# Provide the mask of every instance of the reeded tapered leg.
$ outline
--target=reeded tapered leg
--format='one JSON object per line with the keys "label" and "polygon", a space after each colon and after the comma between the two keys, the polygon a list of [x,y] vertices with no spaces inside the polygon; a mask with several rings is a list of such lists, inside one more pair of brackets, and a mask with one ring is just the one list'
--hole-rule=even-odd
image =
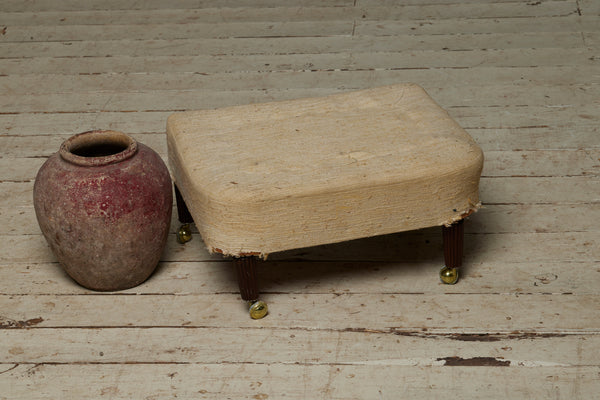
{"label": "reeded tapered leg", "polygon": [[179,229],[177,233],[177,239],[181,244],[188,242],[192,237],[191,229],[190,224],[194,222],[192,217],[178,188],[177,185],[174,185],[177,208],[179,222],[182,224]]}
{"label": "reeded tapered leg", "polygon": [[237,257],[232,260],[238,276],[238,282],[242,299],[248,302],[250,309],[250,316],[254,319],[260,319],[267,315],[268,311],[267,304],[259,300],[259,290],[257,278],[257,258],[252,256],[246,257]]}
{"label": "reeded tapered leg", "polygon": [[459,269],[462,264],[464,236],[464,220],[460,220],[448,227],[444,226],[442,228],[444,252],[445,265],[440,272],[440,277],[443,283],[450,284],[454,284],[458,281],[459,275]]}

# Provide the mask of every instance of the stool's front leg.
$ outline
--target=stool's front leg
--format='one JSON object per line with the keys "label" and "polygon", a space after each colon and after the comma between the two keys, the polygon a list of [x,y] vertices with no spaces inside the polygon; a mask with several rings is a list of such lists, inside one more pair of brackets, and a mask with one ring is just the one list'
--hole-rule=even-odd
{"label": "stool's front leg", "polygon": [[443,283],[448,284],[454,284],[458,281],[459,275],[459,268],[462,264],[464,235],[464,220],[460,220],[448,227],[442,226],[444,252],[445,265],[440,272],[440,277]]}
{"label": "stool's front leg", "polygon": [[243,300],[247,301],[250,307],[250,316],[254,319],[260,319],[267,315],[268,311],[266,303],[259,300],[259,290],[256,270],[258,261],[256,257],[252,256],[246,256],[244,257],[237,257],[233,259],[233,263],[236,269],[241,296]]}
{"label": "stool's front leg", "polygon": [[179,229],[177,233],[177,238],[178,242],[183,244],[191,240],[192,236],[190,224],[194,222],[192,217],[178,188],[177,185],[174,185],[175,194],[178,214],[178,221],[182,224]]}

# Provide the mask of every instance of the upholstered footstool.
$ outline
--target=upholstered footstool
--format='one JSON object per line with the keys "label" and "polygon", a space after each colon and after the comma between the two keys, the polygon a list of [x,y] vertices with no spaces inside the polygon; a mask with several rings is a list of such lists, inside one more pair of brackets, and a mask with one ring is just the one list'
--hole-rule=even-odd
{"label": "upholstered footstool", "polygon": [[[445,265],[441,272],[441,281],[451,284],[456,282],[462,260],[463,236],[463,219],[479,208],[478,186],[483,163],[483,153],[467,133],[416,84],[400,84],[391,86],[321,97],[180,113],[170,115],[167,125],[169,161],[174,180],[179,219],[182,224],[195,223],[209,251],[232,257],[238,272],[241,297],[251,303],[251,315],[258,319],[266,314],[266,305],[260,301],[255,269],[258,259],[265,259],[269,253],[442,225]],[[183,225],[178,234],[181,243],[190,238],[189,226]]]}

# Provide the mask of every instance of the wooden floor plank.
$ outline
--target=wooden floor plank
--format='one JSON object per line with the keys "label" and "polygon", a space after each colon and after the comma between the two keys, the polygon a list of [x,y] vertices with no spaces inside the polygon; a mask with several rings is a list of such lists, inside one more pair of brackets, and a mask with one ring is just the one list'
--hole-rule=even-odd
{"label": "wooden floor plank", "polygon": [[358,20],[354,31],[355,35],[365,35],[386,36],[402,34],[413,34],[417,35],[432,34],[446,34],[450,32],[455,34],[474,33],[502,33],[519,31],[543,33],[549,31],[569,32],[573,30],[588,31],[594,32],[598,30],[597,17],[583,17],[574,13],[563,17],[538,17],[533,21],[526,18],[502,18],[496,19],[491,24],[489,19],[476,19],[434,20],[425,22],[415,21],[405,24],[400,21],[388,21],[384,20],[374,21],[366,21]]}
{"label": "wooden floor plank", "polygon": [[[166,154],[166,137],[164,132],[158,133],[136,133],[126,129],[126,124],[130,126],[139,126],[145,118],[150,127],[160,130],[164,130],[169,111],[154,118],[153,113],[146,113],[138,118],[133,117],[138,113],[125,113],[129,120],[125,119],[118,121],[114,114],[110,113],[104,119],[102,114],[92,114],[88,116],[81,114],[77,117],[70,118],[64,114],[47,115],[41,114],[26,116],[20,113],[17,117],[26,117],[31,125],[27,127],[27,123],[14,123],[9,121],[8,124],[16,127],[17,135],[0,135],[0,145],[4,148],[3,156],[9,158],[25,157],[32,158],[46,158],[58,151],[62,142],[75,134],[94,128],[94,123],[100,129],[108,129],[117,130],[128,133],[138,141],[147,145],[160,154]],[[59,135],[47,131],[43,124],[44,118],[55,121],[54,125],[56,130],[64,133]],[[18,128],[26,126],[31,135],[24,135],[25,131]],[[117,122],[110,123],[110,119]]]}
{"label": "wooden floor plank", "polygon": [[579,0],[578,3],[578,8],[582,15],[596,16],[600,16],[600,3],[594,0]]}
{"label": "wooden floor plank", "polygon": [[461,34],[458,41],[456,35],[445,34],[433,35],[402,35],[377,37],[373,36],[293,37],[196,39],[190,38],[173,39],[135,40],[124,38],[120,40],[100,40],[56,42],[30,42],[12,43],[0,42],[0,58],[67,57],[98,57],[122,55],[131,56],[187,56],[191,54],[222,55],[305,54],[351,52],[369,52],[420,50],[451,51],[464,51],[494,49],[568,48],[587,48],[594,40],[595,32],[547,32],[542,35],[535,33],[520,32],[516,33]]}
{"label": "wooden floor plank", "polygon": [[598,30],[597,17],[579,16],[574,9],[572,14],[560,17],[536,17],[531,19],[525,18],[497,18],[492,25],[487,18],[416,21],[410,20],[381,20],[375,21],[346,19],[334,20],[318,25],[310,21],[237,22],[211,23],[194,22],[183,24],[171,23],[151,24],[69,25],[65,26],[23,25],[11,26],[0,38],[1,42],[58,41],[105,40],[132,39],[144,40],[157,39],[204,38],[296,36],[368,35],[381,36],[390,36],[402,34],[421,35],[443,34],[488,33],[503,33],[519,31],[526,32],[562,32],[587,31],[594,32]]}
{"label": "wooden floor plank", "polygon": [[[518,3],[518,1],[512,0],[484,0],[482,1],[476,0],[427,0],[423,1],[413,0],[408,0],[410,4],[417,3],[422,5],[425,4],[452,4],[461,3],[465,4],[480,3],[487,3],[491,4],[496,3]],[[357,3],[358,6],[391,6],[397,3],[393,0],[358,0]],[[541,1],[540,4],[534,3],[527,4],[534,7],[541,4]],[[572,4],[573,0],[564,0],[564,1]]]}
{"label": "wooden floor plank", "polygon": [[573,1],[545,1],[535,6],[525,3],[489,3],[417,5],[413,4],[384,6],[371,5],[362,7],[330,5],[295,6],[291,3],[276,7],[236,8],[231,7],[225,8],[161,9],[65,11],[44,11],[0,12],[0,23],[7,23],[11,26],[42,25],[54,26],[81,25],[144,24],[170,23],[213,22],[301,21],[306,20],[319,21],[349,19],[378,20],[382,19],[405,20],[421,20],[462,18],[489,18],[561,16],[577,13],[577,4]]}
{"label": "wooden floor plank", "polygon": [[597,175],[600,173],[600,150],[591,150],[559,151],[555,150],[547,151],[539,150],[541,151],[487,151],[485,154],[485,163],[482,175],[488,177],[494,176],[498,177],[503,176],[521,176],[538,177],[551,175],[558,176]]}
{"label": "wooden floor plank", "polygon": [[[266,261],[260,265],[259,273],[262,293],[280,294],[329,294],[333,293],[356,294],[374,293],[429,296],[443,293],[462,294],[519,294],[592,295],[596,293],[600,277],[600,261],[518,261],[508,262],[490,257],[478,262],[471,262],[473,254],[468,254],[462,271],[460,283],[454,286],[443,286],[436,275],[443,264],[441,245],[437,243],[431,250],[432,256],[412,261],[399,255],[395,261],[375,262],[336,262]],[[142,285],[119,293],[124,294],[152,295],[223,294],[234,298],[237,290],[233,267],[230,262],[220,259],[213,261],[162,262],[152,277]],[[44,263],[24,262],[17,264],[0,264],[0,270],[5,279],[0,285],[0,293],[7,295],[90,295],[95,293],[76,284],[57,263]],[[503,279],[497,279],[500,272]]]}
{"label": "wooden floor plank", "polygon": [[[600,145],[600,137],[598,134],[600,130],[599,126],[587,128],[584,126],[574,128],[578,135],[570,135],[569,132],[574,132],[568,128],[560,128],[552,129],[542,126],[531,127],[500,129],[468,129],[468,132],[474,137],[478,144],[487,151],[507,150],[511,149],[515,151],[534,151],[538,149],[553,149],[570,148],[574,149],[585,148],[598,148]],[[578,109],[579,107],[575,105],[565,105],[565,107],[572,107]],[[549,110],[553,109],[553,106],[548,106]]]}
{"label": "wooden floor plank", "polygon": [[595,231],[599,228],[595,224],[597,213],[600,213],[600,204],[595,203],[583,204],[578,203],[570,205],[546,204],[530,204],[526,205],[518,204],[497,205],[487,204],[478,212],[479,214],[470,219],[466,228],[468,232],[479,233],[490,232],[505,233],[528,232],[542,232],[591,231]]}
{"label": "wooden floor plank", "polygon": [[75,75],[100,74],[110,70],[110,74],[123,73],[192,73],[215,74],[224,72],[273,71],[313,71],[333,69],[343,70],[380,69],[438,68],[497,67],[553,67],[597,65],[596,53],[588,49],[516,49],[453,51],[440,52],[429,50],[417,50],[401,52],[351,52],[307,54],[243,55],[222,55],[164,56],[136,57],[119,55],[112,57],[45,57],[0,59],[0,70],[14,79],[16,75],[26,75],[30,79],[35,78],[31,74]]}
{"label": "wooden floor plank", "polygon": [[249,22],[174,24],[140,25],[83,25],[61,26],[16,26],[6,30],[6,34],[0,37],[1,42],[25,42],[74,41],[99,39],[103,40],[136,39],[140,40],[192,38],[263,37],[296,36],[309,36],[313,37],[341,35],[350,36],[353,30],[353,20],[343,21],[330,21],[325,24],[316,25],[310,21],[290,22]]}
{"label": "wooden floor plank", "polygon": [[433,333],[465,333],[470,334],[526,332],[568,334],[591,334],[600,332],[600,295],[502,294],[431,294],[427,296],[406,294],[278,294],[266,293],[262,297],[269,305],[270,317],[257,322],[246,317],[244,310],[246,306],[237,295],[224,294],[157,295],[57,295],[0,296],[0,302],[3,312],[1,324],[6,328],[24,326],[30,329],[78,327],[228,327],[233,323],[243,329],[258,326],[269,329],[287,327],[310,329],[360,330],[364,329],[405,332],[426,331]]}
{"label": "wooden floor plank", "polygon": [[[3,3],[3,10],[13,12],[29,12],[34,11],[38,12],[51,11],[102,10],[149,10],[209,8],[220,7],[224,8],[241,7],[245,7],[249,8],[256,7],[277,7],[294,5],[297,6],[315,7],[320,6],[350,6],[354,4],[354,0],[303,0],[299,1],[279,0],[174,0],[167,2],[160,0],[149,0],[141,3],[134,0],[89,0],[73,2],[58,2],[51,0],[43,0],[37,1],[33,4],[24,4],[18,0],[5,0]],[[449,0],[428,0],[430,3],[443,2]]]}
{"label": "wooden floor plank", "polygon": [[82,399],[94,399],[105,397],[116,399],[144,398],[148,399],[175,396],[179,398],[212,398],[216,397],[248,399],[286,398],[300,399],[324,396],[331,399],[366,398],[394,399],[399,395],[407,397],[429,399],[443,398],[454,399],[559,398],[566,392],[573,398],[590,398],[599,390],[598,367],[567,368],[554,366],[537,368],[475,368],[469,366],[439,367],[381,366],[323,365],[242,364],[178,365],[145,364],[135,365],[15,365],[4,367],[11,370],[0,375],[0,383],[7,387],[6,398],[19,398],[25,396],[31,400],[61,397],[68,393]]}
{"label": "wooden floor plank", "polygon": [[[0,98],[0,105],[7,113],[36,112],[71,112],[162,111],[180,111],[223,107],[253,103],[295,99],[305,97],[318,97],[350,90],[358,90],[367,87],[370,81],[374,87],[407,81],[424,85],[429,94],[445,108],[471,106],[501,107],[522,105],[568,107],[595,103],[600,95],[600,85],[584,84],[562,85],[563,86],[535,84],[515,86],[510,85],[469,86],[451,87],[428,86],[428,82],[422,82],[405,79],[401,72],[391,71],[385,74],[367,74],[360,80],[350,82],[348,87],[329,87],[285,89],[281,88],[271,88],[272,83],[268,86],[260,86],[253,90],[219,91],[208,89],[202,91],[202,97],[192,90],[162,90],[121,92],[63,93],[18,95]],[[294,87],[303,87],[311,76],[296,76]],[[331,78],[330,85],[335,85],[335,74],[323,73],[319,78],[324,84]],[[287,86],[283,81],[278,86]],[[118,86],[118,82],[112,84]]]}
{"label": "wooden floor plank", "polygon": [[600,179],[593,177],[588,177],[526,178],[520,177],[482,178],[480,189],[483,201],[490,204],[517,203],[550,204],[559,203],[576,203],[585,202],[596,203],[600,201]]}
{"label": "wooden floor plank", "polygon": [[[600,347],[600,335],[545,335],[525,334],[491,335],[429,334],[425,332],[402,333],[398,332],[311,330],[288,328],[268,330],[258,328],[242,329],[198,328],[115,328],[59,329],[0,329],[0,364],[87,363],[109,364],[126,363],[244,364],[248,363],[368,365],[443,366],[445,360],[487,359],[511,367],[546,367],[550,366],[579,367],[595,367]],[[235,351],[231,351],[231,344],[240,342],[244,337],[253,339]],[[253,343],[269,346],[263,351],[258,351]],[[199,337],[211,338],[200,342]]]}
{"label": "wooden floor plank", "polygon": [[[275,7],[208,8],[178,9],[122,10],[56,11],[36,12],[16,12],[0,13],[0,23],[10,23],[10,26],[62,26],[89,25],[152,25],[168,23],[173,24],[208,23],[255,22],[310,21],[351,20],[362,16],[361,9],[351,6],[287,6]],[[572,5],[558,2],[550,5],[539,12],[553,14],[572,11]],[[499,14],[515,12],[514,7],[501,7],[496,7]],[[383,8],[374,8],[373,13],[380,16],[383,12]],[[412,6],[414,14],[418,14],[419,7]],[[387,8],[390,12],[394,9]],[[531,11],[524,8],[524,11]],[[400,9],[405,10],[405,6]]]}
{"label": "wooden floor plank", "polygon": [[600,47],[600,33],[594,32],[583,32],[582,35],[583,41],[585,45],[586,46],[597,49]]}
{"label": "wooden floor plank", "polygon": [[[354,82],[350,88],[362,87],[370,83],[376,86],[391,84],[395,82],[415,82],[427,88],[437,88],[469,91],[473,88],[483,91],[480,87],[489,85],[490,80],[495,82],[494,86],[505,85],[518,88],[530,85],[552,87],[592,84],[597,82],[594,78],[590,81],[598,67],[590,64],[590,66],[538,67],[515,67],[511,68],[493,67],[469,68],[431,68],[427,67],[411,68],[340,70],[290,71],[217,73],[213,74],[201,72],[175,73],[121,74],[48,75],[44,74],[26,75],[11,75],[0,78],[0,83],[7,93],[11,93],[11,100],[17,104],[20,96],[32,94],[51,94],[58,93],[66,95],[73,93],[93,95],[97,92],[109,92],[117,94],[129,91],[165,91],[202,89],[219,92],[270,89],[290,89],[307,87],[341,89],[348,86],[349,81]],[[443,82],[451,82],[453,87],[443,88]],[[593,86],[585,90],[595,94]],[[587,98],[586,93],[581,93],[581,98]],[[53,83],[41,84],[49,81]]]}
{"label": "wooden floor plank", "polygon": [[[553,262],[561,260],[570,261],[594,262],[600,260],[599,251],[593,244],[598,233],[593,232],[557,233],[475,234],[467,235],[465,241],[465,263],[477,264],[494,258],[499,262]],[[271,260],[299,259],[303,260],[376,261],[395,261],[399,259],[410,261],[420,261],[438,257],[436,244],[439,240],[439,230],[431,228],[422,232],[422,236],[412,233],[381,236],[362,240],[296,250],[273,254]],[[175,254],[168,251],[164,256],[183,261],[189,254]]]}
{"label": "wooden floor plank", "polygon": [[[311,7],[350,6],[354,5],[363,6],[394,6],[396,2],[385,0],[363,0],[359,2],[352,0],[303,0],[299,1],[281,0],[177,0],[166,3],[162,0],[152,0],[141,3],[131,0],[122,1],[118,0],[90,0],[74,2],[65,2],[57,3],[51,0],[42,0],[30,5],[25,5],[17,0],[6,0],[3,5],[4,10],[12,12],[21,12],[34,11],[39,12],[50,11],[103,10],[154,10],[212,8],[218,7],[223,8],[249,8],[258,7],[262,8],[271,7],[285,7],[296,6]],[[492,5],[496,3],[518,3],[514,0],[429,0],[425,1],[417,0],[405,0],[402,4],[411,5],[440,5],[466,3],[466,4],[479,3]]]}

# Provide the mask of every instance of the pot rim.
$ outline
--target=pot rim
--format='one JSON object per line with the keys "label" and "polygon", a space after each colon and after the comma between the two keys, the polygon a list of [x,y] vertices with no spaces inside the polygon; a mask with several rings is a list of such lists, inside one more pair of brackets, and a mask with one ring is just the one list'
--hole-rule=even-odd
{"label": "pot rim", "polygon": [[[74,135],[63,142],[59,151],[60,156],[66,161],[76,165],[92,167],[95,166],[102,166],[117,163],[125,160],[131,157],[137,152],[138,146],[137,141],[131,137],[121,132],[109,130],[92,130]],[[115,145],[123,148],[123,150],[115,153],[101,156],[84,156],[78,155],[72,152],[82,148],[95,146],[96,145],[100,146],[105,145]]]}

